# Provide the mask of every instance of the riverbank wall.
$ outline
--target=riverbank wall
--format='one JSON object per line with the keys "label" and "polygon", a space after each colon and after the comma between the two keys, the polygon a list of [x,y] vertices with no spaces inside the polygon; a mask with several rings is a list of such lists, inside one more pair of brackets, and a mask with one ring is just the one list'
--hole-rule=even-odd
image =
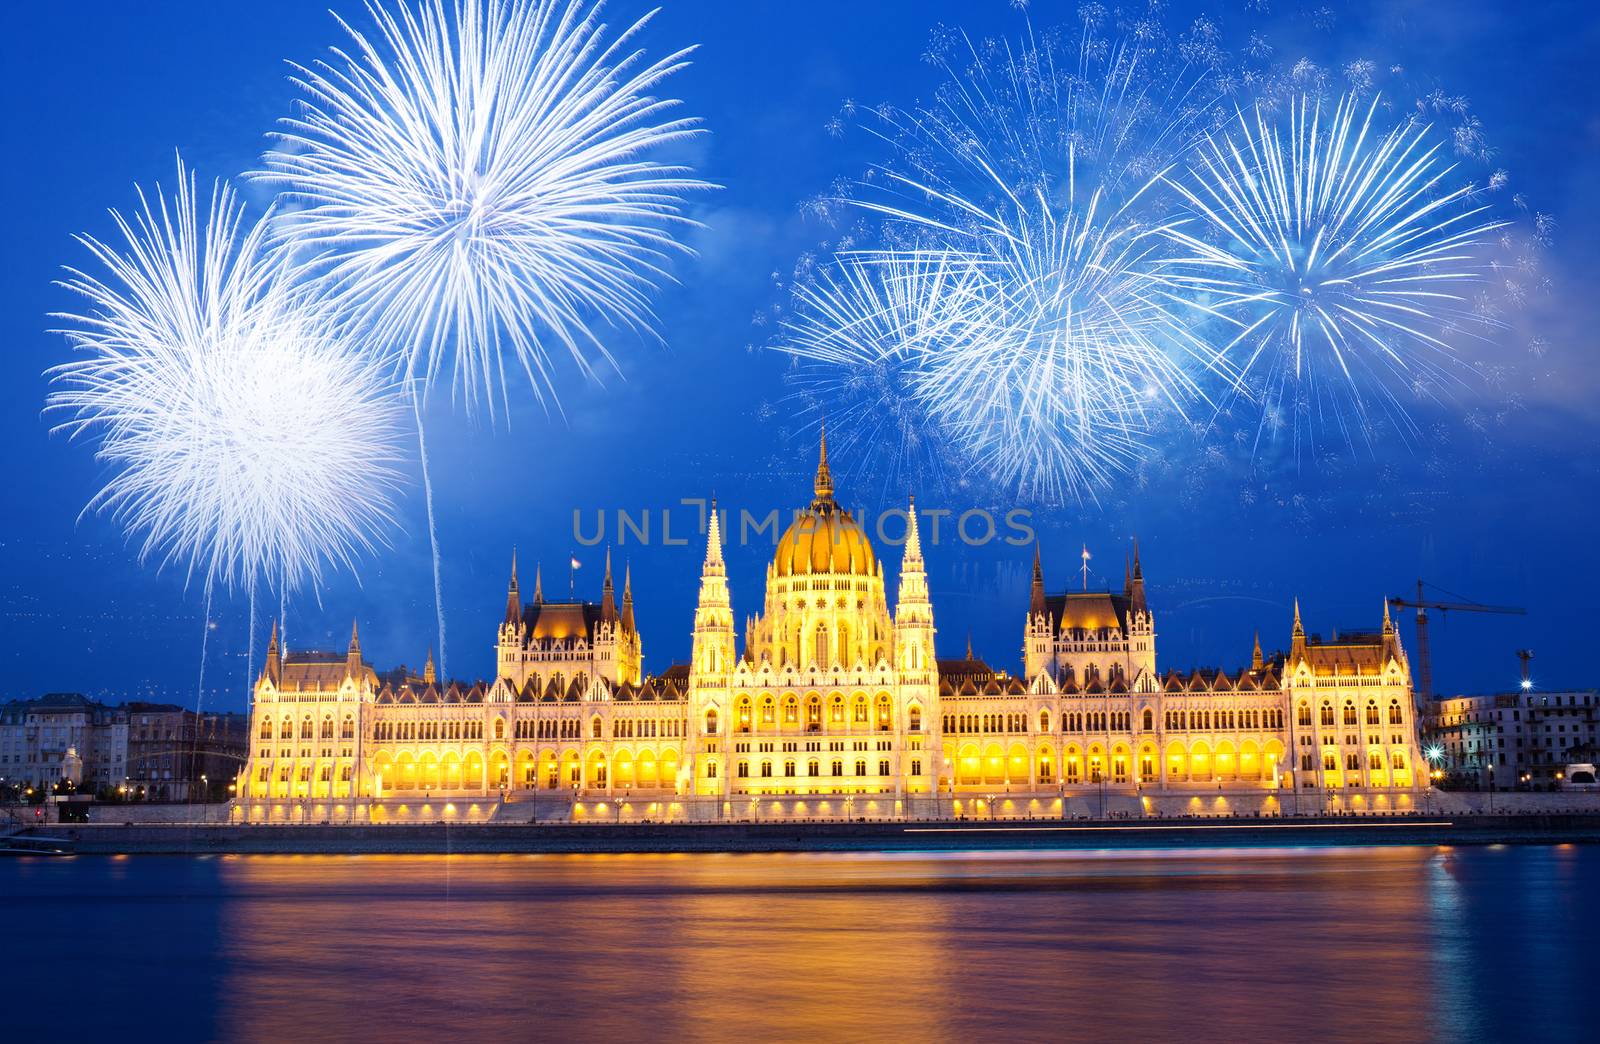
{"label": "riverbank wall", "polygon": [[1363,845],[1446,845],[1600,843],[1600,813],[1507,814],[1459,816],[1419,816],[1097,821],[973,821],[650,824],[514,824],[354,825],[82,824],[51,826],[48,836],[66,838],[79,854],[467,854],[884,851],[1037,850]]}

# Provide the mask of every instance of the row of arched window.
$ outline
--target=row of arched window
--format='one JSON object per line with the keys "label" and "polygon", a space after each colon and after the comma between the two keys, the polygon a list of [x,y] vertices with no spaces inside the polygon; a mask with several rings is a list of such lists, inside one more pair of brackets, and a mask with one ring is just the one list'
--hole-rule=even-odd
{"label": "row of arched window", "polygon": [[[306,715],[301,719],[299,737],[308,740],[316,738],[329,739],[334,738],[335,721],[331,715],[326,715],[321,719],[320,730],[312,715]],[[295,724],[291,715],[284,715],[277,733],[279,739],[288,740],[295,738]],[[353,739],[355,725],[353,716],[346,714],[340,724],[339,737],[343,739]],[[268,741],[274,737],[274,726],[271,717],[262,717],[258,738]]]}
{"label": "row of arched window", "polygon": [[482,740],[484,735],[484,723],[480,720],[458,720],[451,721],[379,721],[374,728],[374,739],[379,742],[436,741],[467,741]]}
{"label": "row of arched window", "polygon": [[[1346,700],[1343,704],[1340,719],[1345,727],[1358,725],[1358,709],[1354,700]],[[1335,707],[1333,702],[1324,700],[1320,705],[1319,724],[1326,727],[1336,726]],[[1380,708],[1376,700],[1369,699],[1366,704],[1364,716],[1365,724],[1375,726],[1383,723],[1380,716]],[[1391,699],[1388,707],[1387,720],[1390,725],[1403,725],[1403,709],[1398,699]],[[1297,725],[1307,727],[1312,726],[1312,712],[1309,702],[1300,702],[1297,707]]]}

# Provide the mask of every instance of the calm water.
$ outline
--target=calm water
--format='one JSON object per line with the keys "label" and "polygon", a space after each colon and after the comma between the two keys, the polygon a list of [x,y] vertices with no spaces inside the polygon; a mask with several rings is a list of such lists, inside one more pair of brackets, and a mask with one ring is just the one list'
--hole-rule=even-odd
{"label": "calm water", "polygon": [[259,1039],[774,1039],[1416,1040],[1593,1039],[1600,914],[1600,848],[1392,848],[1042,854],[351,857],[138,857],[0,861],[0,947],[14,972],[5,1012],[6,1038]]}

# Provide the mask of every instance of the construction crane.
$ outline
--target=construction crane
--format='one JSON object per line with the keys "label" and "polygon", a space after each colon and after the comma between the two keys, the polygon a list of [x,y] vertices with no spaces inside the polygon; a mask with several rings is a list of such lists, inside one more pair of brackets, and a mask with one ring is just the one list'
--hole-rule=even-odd
{"label": "construction crane", "polygon": [[1425,704],[1433,697],[1431,660],[1428,627],[1428,609],[1442,613],[1451,611],[1489,613],[1511,615],[1527,615],[1524,607],[1491,605],[1470,601],[1429,584],[1445,594],[1461,600],[1452,602],[1431,600],[1426,597],[1424,581],[1418,579],[1416,599],[1393,597],[1388,600],[1392,606],[1416,609],[1417,650],[1419,665],[1419,685],[1417,691],[1418,699]]}

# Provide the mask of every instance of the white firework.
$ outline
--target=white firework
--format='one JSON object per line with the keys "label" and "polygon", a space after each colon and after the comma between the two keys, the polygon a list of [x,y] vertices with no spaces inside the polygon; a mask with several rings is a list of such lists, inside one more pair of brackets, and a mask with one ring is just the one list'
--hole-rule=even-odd
{"label": "white firework", "polygon": [[[839,336],[868,332],[857,355],[906,364],[913,401],[954,456],[1003,488],[1046,501],[1089,500],[1149,451],[1159,419],[1204,399],[1198,374],[1212,368],[1232,377],[1168,299],[1159,267],[1167,218],[1151,187],[1167,165],[1198,137],[1221,96],[1202,25],[1173,49],[1152,37],[1114,46],[1097,32],[1105,14],[1089,5],[1075,47],[1063,48],[1054,36],[1022,46],[966,43],[953,59],[937,47],[933,59],[948,75],[933,104],[913,110],[880,109],[881,136],[893,146],[893,158],[873,171],[847,201],[881,220],[882,247],[863,253],[865,270],[897,268],[941,291],[901,289],[901,298],[922,301],[916,328],[888,337],[877,326],[905,322],[903,311],[880,308],[868,323],[839,323]],[[842,369],[863,365],[807,329],[835,321],[812,294],[796,294],[797,320],[776,347]],[[838,297],[839,311],[874,308],[870,294]],[[1184,55],[1170,64],[1161,58],[1169,49]],[[819,286],[828,294],[849,283]]]}
{"label": "white firework", "polygon": [[288,203],[281,230],[315,285],[366,344],[395,356],[401,373],[430,387],[446,368],[469,409],[480,399],[509,408],[506,370],[522,369],[540,401],[553,400],[552,350],[565,350],[585,375],[594,375],[592,357],[615,363],[593,326],[597,321],[640,331],[650,328],[649,292],[666,278],[669,258],[688,249],[680,242],[688,196],[708,187],[686,168],[659,159],[700,132],[694,120],[673,115],[678,103],[651,94],[686,63],[689,48],[649,62],[631,45],[650,15],[610,39],[600,3],[577,0],[421,0],[416,6],[367,3],[378,32],[371,39],[341,21],[355,45],[329,61],[295,69],[303,97],[299,113],[285,120],[258,176],[281,188]]}
{"label": "white firework", "polygon": [[859,254],[845,256],[796,288],[793,313],[787,317],[774,348],[792,356],[797,364],[789,379],[807,406],[825,418],[833,435],[838,458],[866,472],[881,473],[885,493],[899,494],[907,484],[926,489],[942,484],[953,473],[946,449],[948,441],[918,395],[918,372],[937,339],[939,324],[956,320],[959,311],[950,307],[961,289],[958,269],[934,257]]}
{"label": "white firework", "polygon": [[394,388],[380,364],[345,349],[325,315],[296,294],[264,242],[269,214],[250,226],[234,191],[224,183],[214,185],[208,211],[202,215],[193,179],[179,162],[177,191],[170,200],[157,188],[130,217],[112,212],[123,243],[79,237],[103,271],[95,275],[70,267],[64,285],[88,301],[85,311],[55,315],[80,357],[52,369],[48,410],[67,415],[54,430],[92,438],[111,477],[84,510],[106,512],[140,545],[140,559],[181,567],[209,593],[216,584],[254,591],[261,580],[291,588],[320,581],[327,566],[354,567],[357,556],[382,544],[392,514],[401,417]]}
{"label": "white firework", "polygon": [[1485,250],[1503,223],[1492,219],[1470,185],[1451,181],[1455,167],[1442,156],[1444,141],[1414,119],[1383,130],[1377,97],[1364,110],[1348,95],[1326,113],[1321,103],[1301,96],[1276,120],[1257,110],[1238,113],[1236,132],[1211,134],[1180,173],[1169,177],[1195,219],[1168,232],[1181,251],[1165,266],[1174,298],[1225,324],[1224,351],[1257,390],[1263,410],[1261,432],[1292,425],[1295,443],[1326,425],[1348,442],[1370,430],[1372,400],[1409,430],[1404,399],[1434,394],[1454,379],[1455,340],[1494,325],[1474,304],[1493,271]]}

